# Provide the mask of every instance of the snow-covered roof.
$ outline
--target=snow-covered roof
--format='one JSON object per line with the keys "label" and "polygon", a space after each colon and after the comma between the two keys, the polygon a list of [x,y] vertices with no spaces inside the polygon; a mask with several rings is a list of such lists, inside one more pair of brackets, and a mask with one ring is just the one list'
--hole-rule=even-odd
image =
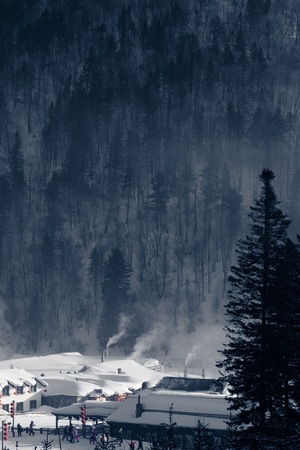
{"label": "snow-covered roof", "polygon": [[75,373],[81,369],[88,362],[89,364],[99,362],[99,357],[86,357],[77,352],[70,352],[68,353],[62,353],[39,356],[27,356],[17,355],[14,357],[4,361],[0,361],[0,369],[8,367],[12,365],[15,367],[21,367],[24,369],[37,376],[48,376],[57,374]]}
{"label": "snow-covered roof", "polygon": [[29,386],[36,384],[36,380],[33,375],[22,368],[15,367],[15,366],[10,364],[9,367],[5,368],[0,367],[0,385],[2,388],[8,384],[9,384],[13,387],[21,386],[25,384]]}
{"label": "snow-covered roof", "polygon": [[92,392],[96,388],[99,386],[79,380],[74,380],[53,377],[43,378],[47,383],[47,387],[43,391],[43,397],[58,395],[81,397],[86,395]]}
{"label": "snow-covered roof", "polygon": [[136,417],[136,405],[138,402],[138,393],[129,397],[123,402],[119,406],[107,419],[108,423],[114,423],[123,424],[128,423],[132,424],[155,425],[157,426],[169,422],[170,407],[173,405],[172,420],[177,423],[177,427],[195,428],[199,420],[210,429],[225,430],[226,428],[225,420],[229,420],[229,414],[227,409],[228,405],[224,395],[216,394],[198,393],[189,393],[181,391],[155,391],[148,390],[139,392],[142,409],[142,413],[140,417]]}
{"label": "snow-covered roof", "polygon": [[[45,356],[19,357],[4,361],[0,361],[0,374],[8,370],[15,378],[15,383],[17,378],[17,371],[31,371],[28,375],[29,379],[37,379],[49,385],[44,388],[43,396],[48,396],[52,395],[85,396],[90,394],[96,389],[102,389],[103,395],[107,397],[129,393],[136,389],[140,389],[144,381],[148,381],[149,385],[154,385],[162,378],[164,374],[147,368],[136,362],[130,359],[109,359],[102,361],[100,356],[88,356],[75,352],[54,354]],[[13,370],[8,368],[13,366]]]}
{"label": "snow-covered roof", "polygon": [[[121,402],[109,401],[95,401],[89,400],[84,402],[84,405],[86,408],[86,413],[87,417],[106,417],[110,415],[114,411],[118,408]],[[80,408],[83,404],[75,403],[65,407],[59,408],[51,412],[56,416],[80,416],[81,412]]]}

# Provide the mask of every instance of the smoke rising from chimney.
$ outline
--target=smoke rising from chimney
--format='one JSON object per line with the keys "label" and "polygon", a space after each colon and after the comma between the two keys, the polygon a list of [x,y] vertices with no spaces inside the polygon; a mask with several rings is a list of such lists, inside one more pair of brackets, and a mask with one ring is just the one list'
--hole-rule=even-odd
{"label": "smoke rising from chimney", "polygon": [[185,367],[192,361],[200,357],[201,357],[201,352],[203,357],[203,346],[200,344],[195,344],[192,348],[191,350],[186,357],[185,362]]}
{"label": "smoke rising from chimney", "polygon": [[153,346],[160,342],[163,335],[163,328],[157,327],[152,330],[147,334],[142,335],[138,338],[131,356],[132,359],[136,359],[143,356],[147,351],[149,352]]}
{"label": "smoke rising from chimney", "polygon": [[111,346],[117,344],[122,337],[126,334],[128,328],[129,322],[130,321],[129,317],[124,314],[122,314],[120,315],[118,331],[116,334],[109,338],[109,339],[106,345],[106,349],[107,349]]}

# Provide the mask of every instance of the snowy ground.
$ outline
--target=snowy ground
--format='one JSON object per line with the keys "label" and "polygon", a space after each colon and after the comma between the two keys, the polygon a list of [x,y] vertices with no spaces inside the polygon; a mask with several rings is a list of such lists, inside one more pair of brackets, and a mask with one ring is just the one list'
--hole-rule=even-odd
{"label": "snowy ground", "polygon": [[[15,427],[19,422],[24,430],[22,433],[22,437],[17,437],[17,431],[15,437],[12,436],[12,432],[9,432],[9,436],[8,441],[4,441],[3,444],[2,449],[11,450],[35,450],[33,449],[40,450],[44,448],[44,441],[52,442],[50,447],[54,450],[56,449],[65,450],[94,450],[94,445],[89,443],[89,439],[85,439],[81,436],[79,436],[79,442],[75,442],[74,444],[62,440],[62,436],[55,435],[53,431],[55,427],[55,416],[50,413],[37,412],[35,413],[19,414],[15,416]],[[29,436],[25,430],[30,424],[31,420],[33,420],[35,424],[35,436]],[[117,443],[116,450],[129,450],[129,444],[124,440],[120,447]],[[67,420],[60,419],[59,424],[61,428],[70,422]],[[80,421],[72,420],[72,424],[75,425],[81,426]],[[143,449],[146,450],[145,444]],[[49,433],[46,432],[49,428]],[[136,448],[138,446],[136,442]],[[11,419],[6,421],[11,421]]]}

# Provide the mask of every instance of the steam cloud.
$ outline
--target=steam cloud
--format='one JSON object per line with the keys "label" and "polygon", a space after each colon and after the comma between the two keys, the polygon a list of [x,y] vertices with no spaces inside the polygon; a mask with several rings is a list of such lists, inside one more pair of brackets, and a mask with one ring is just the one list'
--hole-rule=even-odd
{"label": "steam cloud", "polygon": [[155,328],[152,330],[147,334],[143,335],[139,337],[134,347],[133,354],[132,352],[131,358],[134,359],[141,357],[146,352],[150,350],[157,342],[161,340],[163,333],[162,329],[158,328]]}
{"label": "steam cloud", "polygon": [[191,350],[188,354],[185,360],[185,366],[186,366],[192,361],[198,358],[203,351],[202,345],[197,344],[193,346]]}
{"label": "steam cloud", "polygon": [[124,314],[121,314],[119,324],[118,331],[116,334],[109,338],[108,342],[107,343],[106,348],[108,348],[113,345],[118,343],[121,338],[126,334],[129,323],[129,317]]}

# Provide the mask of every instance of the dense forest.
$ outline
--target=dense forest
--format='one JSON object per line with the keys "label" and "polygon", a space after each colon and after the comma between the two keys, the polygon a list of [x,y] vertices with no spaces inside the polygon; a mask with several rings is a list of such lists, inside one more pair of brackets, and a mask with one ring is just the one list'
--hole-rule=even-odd
{"label": "dense forest", "polygon": [[176,333],[193,333],[209,316],[222,321],[229,269],[234,262],[236,241],[247,230],[249,208],[259,189],[259,174],[265,166],[276,174],[276,188],[283,209],[293,221],[290,229],[292,234],[300,233],[300,163],[299,159],[300,119],[299,73],[300,69],[300,11],[295,0],[0,0],[0,293],[2,345],[11,345],[16,351],[67,350],[86,351],[92,343],[103,349],[111,336],[119,331],[121,349],[126,355],[131,352],[138,337],[160,327],[164,330],[162,339],[157,339],[154,350],[168,354],[169,342]]}

